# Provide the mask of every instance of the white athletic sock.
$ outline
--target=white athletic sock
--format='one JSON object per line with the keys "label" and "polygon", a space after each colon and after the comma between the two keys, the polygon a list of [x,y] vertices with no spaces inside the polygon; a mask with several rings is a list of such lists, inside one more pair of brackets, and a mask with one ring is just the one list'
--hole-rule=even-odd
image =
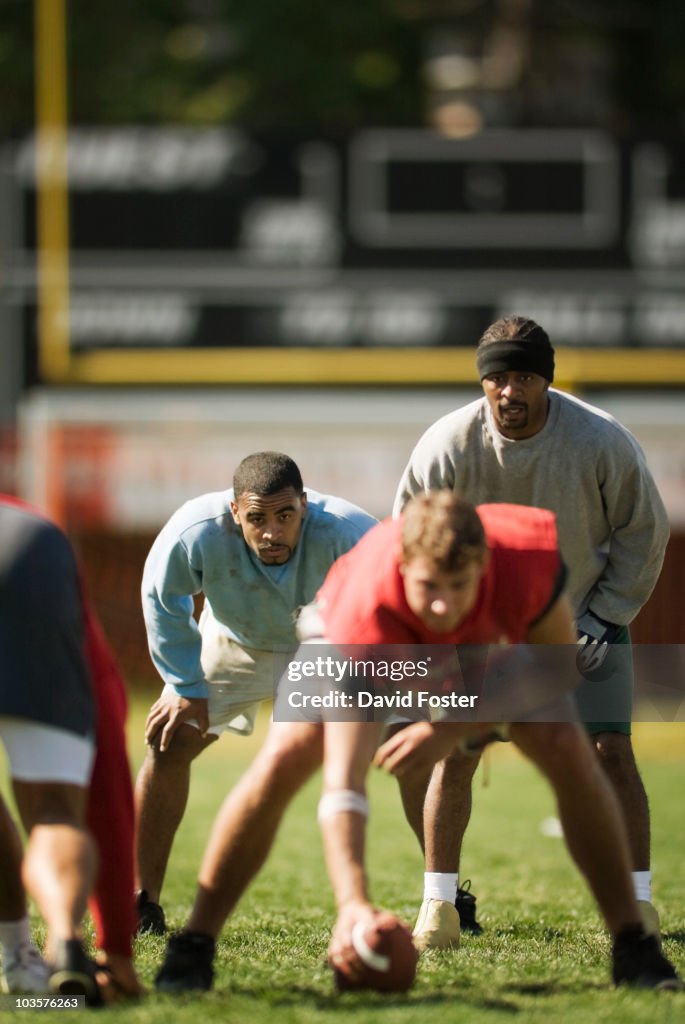
{"label": "white athletic sock", "polygon": [[5,958],[12,954],[21,944],[30,941],[30,929],[28,916],[26,916],[16,921],[0,921],[0,944]]}
{"label": "white athletic sock", "polygon": [[440,900],[454,903],[456,896],[458,881],[458,873],[450,873],[424,872],[424,892],[423,896],[424,900],[431,899]]}
{"label": "white athletic sock", "polygon": [[632,877],[636,900],[651,902],[651,871],[647,871],[636,871],[632,872]]}

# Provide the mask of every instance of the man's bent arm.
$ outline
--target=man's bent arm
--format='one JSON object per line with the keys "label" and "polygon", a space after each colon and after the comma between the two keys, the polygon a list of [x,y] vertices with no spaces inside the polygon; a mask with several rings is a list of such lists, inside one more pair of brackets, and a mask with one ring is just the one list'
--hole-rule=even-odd
{"label": "man's bent arm", "polygon": [[380,735],[380,726],[374,723],[326,722],[324,744],[324,790],[319,811],[327,867],[338,909],[349,903],[368,903],[368,892],[365,869],[365,841],[367,809],[365,779]]}

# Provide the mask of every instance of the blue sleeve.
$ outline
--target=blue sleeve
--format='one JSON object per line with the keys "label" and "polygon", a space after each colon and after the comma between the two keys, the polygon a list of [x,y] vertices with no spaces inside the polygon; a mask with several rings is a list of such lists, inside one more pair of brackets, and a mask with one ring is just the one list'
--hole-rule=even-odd
{"label": "blue sleeve", "polygon": [[331,496],[319,496],[315,492],[311,492],[321,503],[321,508],[330,515],[334,516],[337,521],[337,541],[339,549],[338,554],[345,553],[358,542],[365,533],[378,523],[377,519],[361,508],[344,499]]}
{"label": "blue sleeve", "polygon": [[360,509],[355,508],[354,512],[348,516],[348,520],[350,528],[348,532],[350,535],[351,546],[357,543],[365,533],[378,524],[378,520]]}
{"label": "blue sleeve", "polygon": [[143,612],[151,657],[156,668],[165,683],[172,685],[179,694],[185,697],[207,697],[208,691],[201,665],[201,638],[197,624],[193,616],[194,606],[193,595],[202,591],[202,570],[192,566],[188,550],[170,523],[162,531],[152,546],[144,568],[142,587]]}

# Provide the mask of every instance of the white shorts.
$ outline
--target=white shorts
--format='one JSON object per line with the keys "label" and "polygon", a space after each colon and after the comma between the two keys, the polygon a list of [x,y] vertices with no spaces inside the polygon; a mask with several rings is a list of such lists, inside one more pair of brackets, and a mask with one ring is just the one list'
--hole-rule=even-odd
{"label": "white shorts", "polygon": [[94,756],[94,744],[92,740],[53,726],[11,716],[0,716],[0,738],[5,748],[10,765],[10,774],[13,780],[32,783],[43,782],[65,783],[85,787],[89,784]]}
{"label": "white shorts", "polygon": [[[253,732],[260,703],[273,698],[274,688],[275,657],[273,652],[244,647],[220,631],[218,624],[205,605],[200,617],[199,626],[202,637],[201,663],[205,677],[209,685],[209,733],[219,735],[226,730],[242,735],[249,735]],[[164,693],[177,693],[172,686],[165,686]],[[186,723],[198,727],[193,719]]]}

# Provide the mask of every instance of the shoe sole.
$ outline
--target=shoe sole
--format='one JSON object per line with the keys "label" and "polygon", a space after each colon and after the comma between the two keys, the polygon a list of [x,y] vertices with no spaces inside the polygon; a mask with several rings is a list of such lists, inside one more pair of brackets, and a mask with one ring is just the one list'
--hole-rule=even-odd
{"label": "shoe sole", "polygon": [[673,978],[660,978],[653,975],[643,975],[633,979],[624,979],[614,983],[618,987],[629,987],[634,989],[658,991],[681,991],[685,990],[685,984],[679,977]]}
{"label": "shoe sole", "polygon": [[681,991],[685,990],[685,984],[681,981],[674,981],[670,980],[661,983],[656,986],[656,991]]}
{"label": "shoe sole", "polygon": [[482,935],[484,930],[482,926],[478,925],[474,927],[473,926],[465,925],[462,922],[461,927],[461,933],[467,933],[474,936],[478,936]]}
{"label": "shoe sole", "polygon": [[655,991],[682,991],[685,987],[682,981],[678,978],[672,979],[662,979],[655,984],[650,984],[639,986],[649,988]]}
{"label": "shoe sole", "polygon": [[156,991],[164,993],[175,993],[195,991],[209,991],[212,986],[211,981],[208,985],[202,984],[194,984],[190,985],[179,981],[165,981],[159,982],[155,981],[154,986]]}
{"label": "shoe sole", "polygon": [[422,941],[421,936],[413,936],[413,941],[417,950],[420,954],[430,950],[455,950],[459,948],[459,939],[452,939],[436,942],[429,939]]}
{"label": "shoe sole", "polygon": [[101,992],[95,978],[83,971],[63,969],[54,972],[51,976],[49,982],[49,990],[54,994],[69,996],[78,995],[85,996],[86,1004],[90,1006],[100,1006],[103,1001]]}

